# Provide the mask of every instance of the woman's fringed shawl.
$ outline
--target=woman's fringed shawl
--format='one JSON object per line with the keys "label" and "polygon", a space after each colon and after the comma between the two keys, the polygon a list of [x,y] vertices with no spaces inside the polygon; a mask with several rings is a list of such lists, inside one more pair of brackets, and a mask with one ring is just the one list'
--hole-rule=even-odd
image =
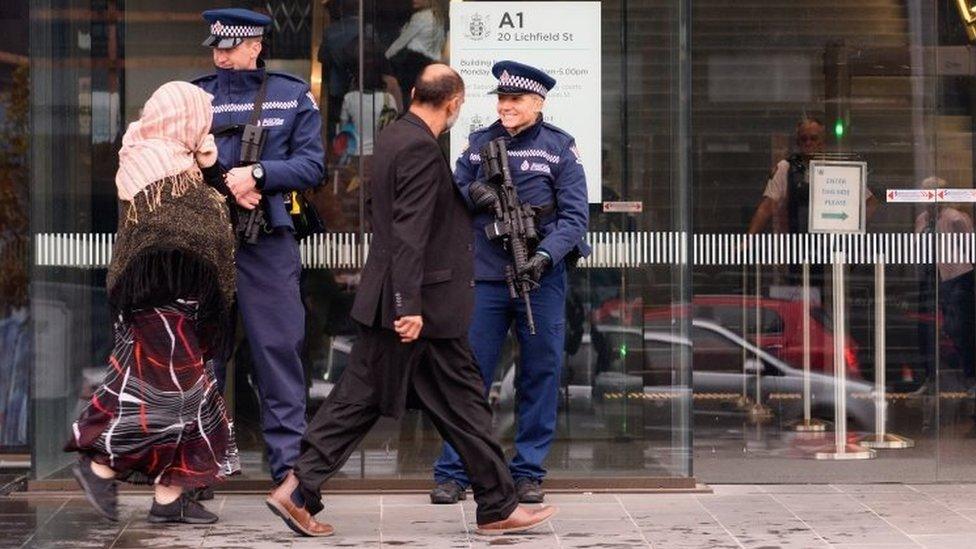
{"label": "woman's fringed shawl", "polygon": [[179,299],[199,300],[199,321],[203,333],[212,335],[206,343],[211,352],[218,352],[226,342],[230,326],[230,311],[235,289],[234,239],[224,198],[213,188],[205,184],[199,170],[194,167],[187,171],[149,184],[130,201],[120,200],[120,225],[107,278],[109,300],[114,310],[124,315],[134,310],[168,305]]}
{"label": "woman's fringed shawl", "polygon": [[128,315],[139,309],[167,306],[180,299],[198,301],[201,341],[212,354],[221,352],[231,326],[230,311],[235,289],[234,237],[223,196],[205,183],[194,155],[214,146],[208,137],[212,116],[211,95],[187,82],[170,82],[157,89],[146,103],[138,120],[128,126],[120,153],[116,183],[120,206],[119,227],[107,280],[109,300],[117,314]]}

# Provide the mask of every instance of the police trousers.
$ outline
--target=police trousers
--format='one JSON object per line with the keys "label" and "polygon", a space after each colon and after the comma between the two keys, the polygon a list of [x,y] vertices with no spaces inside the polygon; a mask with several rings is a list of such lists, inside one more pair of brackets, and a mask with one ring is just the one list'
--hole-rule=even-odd
{"label": "police trousers", "polygon": [[[525,303],[522,299],[512,299],[504,282],[477,281],[475,310],[469,333],[471,344],[483,378],[483,394],[488,395],[503,346],[513,322],[519,344],[520,363],[515,383],[516,388],[518,421],[515,442],[515,454],[509,467],[516,481],[521,479],[542,480],[546,473],[544,461],[555,438],[559,388],[565,345],[565,312],[567,277],[565,263],[561,262],[541,278],[540,287],[529,294],[536,327],[536,335],[530,334],[527,322]],[[448,441],[434,467],[434,477],[437,484],[452,480],[463,486],[469,483],[453,446]]]}
{"label": "police trousers", "polygon": [[[253,360],[254,379],[259,397],[262,429],[272,476],[279,483],[292,467],[300,452],[301,439],[305,429],[306,386],[301,356],[305,330],[305,312],[300,292],[301,262],[297,243],[292,233],[284,228],[277,228],[271,234],[261,233],[256,244],[240,244],[236,255],[237,272],[237,301]],[[222,363],[217,365],[218,385],[223,389],[225,367]]]}
{"label": "police trousers", "polygon": [[386,380],[375,379],[374,373],[387,368],[371,363],[394,356],[402,365],[409,404],[424,411],[443,438],[457,448],[472,483],[477,509],[477,523],[484,524],[506,519],[518,504],[513,481],[508,471],[501,448],[491,433],[491,410],[483,393],[481,376],[465,339],[421,339],[409,344],[400,343],[398,334],[389,329],[361,327],[361,332],[353,347],[349,365],[310,423],[303,442],[303,450],[294,470],[308,510],[314,514],[322,509],[320,489],[323,483],[341,468],[381,415],[378,396]]}

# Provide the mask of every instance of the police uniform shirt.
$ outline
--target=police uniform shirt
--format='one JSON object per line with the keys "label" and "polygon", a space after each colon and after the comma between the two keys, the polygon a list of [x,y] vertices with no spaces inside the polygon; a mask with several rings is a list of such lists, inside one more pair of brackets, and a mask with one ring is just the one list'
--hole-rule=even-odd
{"label": "police uniform shirt", "polygon": [[[320,184],[324,174],[324,153],[321,136],[321,118],[308,84],[302,80],[286,73],[267,71],[266,97],[262,107],[260,125],[267,128],[266,142],[260,161],[265,173],[264,182],[259,184],[268,204],[266,211],[270,224],[275,227],[293,227],[285,202],[289,191],[307,189]],[[218,68],[216,73],[201,77],[192,82],[214,96],[212,130],[233,125],[244,125],[248,123],[254,106],[254,100],[265,73],[265,68],[250,70],[231,70]],[[237,132],[217,137],[219,161],[227,170],[238,165],[241,147],[241,132]]]}
{"label": "police uniform shirt", "polygon": [[[587,229],[589,208],[584,170],[572,136],[543,120],[538,122],[509,139],[507,145],[511,175],[522,203],[551,210],[536,218],[541,240],[537,249],[548,253],[555,266],[576,248],[584,257],[590,250],[583,240]],[[475,243],[475,278],[480,281],[504,280],[505,267],[512,261],[500,243],[488,241],[483,228],[494,220],[492,213],[479,213],[474,217]],[[479,152],[490,140],[509,135],[499,120],[491,125],[471,134],[468,146],[457,161],[455,178],[463,196],[472,208],[467,186],[484,176]]]}

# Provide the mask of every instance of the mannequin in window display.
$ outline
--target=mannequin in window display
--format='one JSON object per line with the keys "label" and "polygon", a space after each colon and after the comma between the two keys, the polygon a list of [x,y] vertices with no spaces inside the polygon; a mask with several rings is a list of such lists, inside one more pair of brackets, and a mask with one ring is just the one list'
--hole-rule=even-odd
{"label": "mannequin in window display", "polygon": [[[974,369],[976,365],[976,306],[974,288],[974,266],[968,263],[939,262],[935,265],[922,265],[920,281],[920,311],[922,318],[919,323],[920,354],[925,366],[926,379],[915,394],[927,394],[935,391],[935,352],[941,352],[941,370],[947,372],[957,371],[967,388],[973,386],[976,381]],[[915,221],[915,232],[934,234],[973,233],[974,228],[971,216],[960,209],[958,205],[946,203],[927,204]],[[945,180],[934,176],[924,179],[920,188],[933,190],[948,187]],[[937,323],[930,304],[934,302],[933,292],[938,280],[938,306],[942,323]],[[947,339],[946,353],[942,353],[941,335]],[[940,325],[942,334],[934,333],[934,327]]]}
{"label": "mannequin in window display", "polygon": [[410,90],[417,77],[425,66],[441,60],[446,38],[446,20],[443,9],[438,0],[412,0],[413,14],[396,39],[386,51],[385,56],[392,63],[396,76],[400,83],[403,97],[409,106]]}
{"label": "mannequin in window display", "polygon": [[[519,367],[516,385],[518,420],[515,445],[516,453],[509,465],[520,499],[524,503],[541,503],[545,495],[541,485],[546,473],[544,463],[555,437],[558,393],[566,342],[567,268],[591,251],[584,240],[589,221],[586,178],[573,136],[542,120],[546,94],[557,84],[554,78],[536,68],[513,61],[498,61],[491,70],[499,82],[496,89],[498,121],[472,133],[456,165],[455,178],[462,195],[476,214],[473,226],[475,242],[475,310],[469,338],[488,393],[503,345],[512,326],[519,340]],[[525,301],[511,298],[505,280],[505,270],[512,258],[499,242],[488,240],[483,228],[495,219],[491,211],[476,207],[468,191],[485,174],[479,152],[483,146],[498,138],[506,138],[512,180],[521,202],[540,209],[535,222],[541,238],[520,275],[529,275],[539,286],[530,293],[537,334],[531,335],[527,324]],[[435,487],[431,493],[431,503],[450,504],[462,498],[469,483],[457,453],[447,443],[434,468]]]}

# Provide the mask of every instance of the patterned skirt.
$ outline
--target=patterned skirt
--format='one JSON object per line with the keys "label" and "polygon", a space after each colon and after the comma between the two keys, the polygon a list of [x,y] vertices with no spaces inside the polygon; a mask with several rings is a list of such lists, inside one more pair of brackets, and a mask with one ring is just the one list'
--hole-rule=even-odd
{"label": "patterned skirt", "polygon": [[73,425],[73,436],[65,450],[89,454],[93,460],[115,470],[119,479],[134,483],[172,485],[188,488],[211,485],[240,471],[240,461],[230,421],[216,383],[211,361],[205,360],[196,328],[197,302],[181,300],[166,307],[139,310],[116,321],[114,346],[105,380],[94,393],[89,404]]}

